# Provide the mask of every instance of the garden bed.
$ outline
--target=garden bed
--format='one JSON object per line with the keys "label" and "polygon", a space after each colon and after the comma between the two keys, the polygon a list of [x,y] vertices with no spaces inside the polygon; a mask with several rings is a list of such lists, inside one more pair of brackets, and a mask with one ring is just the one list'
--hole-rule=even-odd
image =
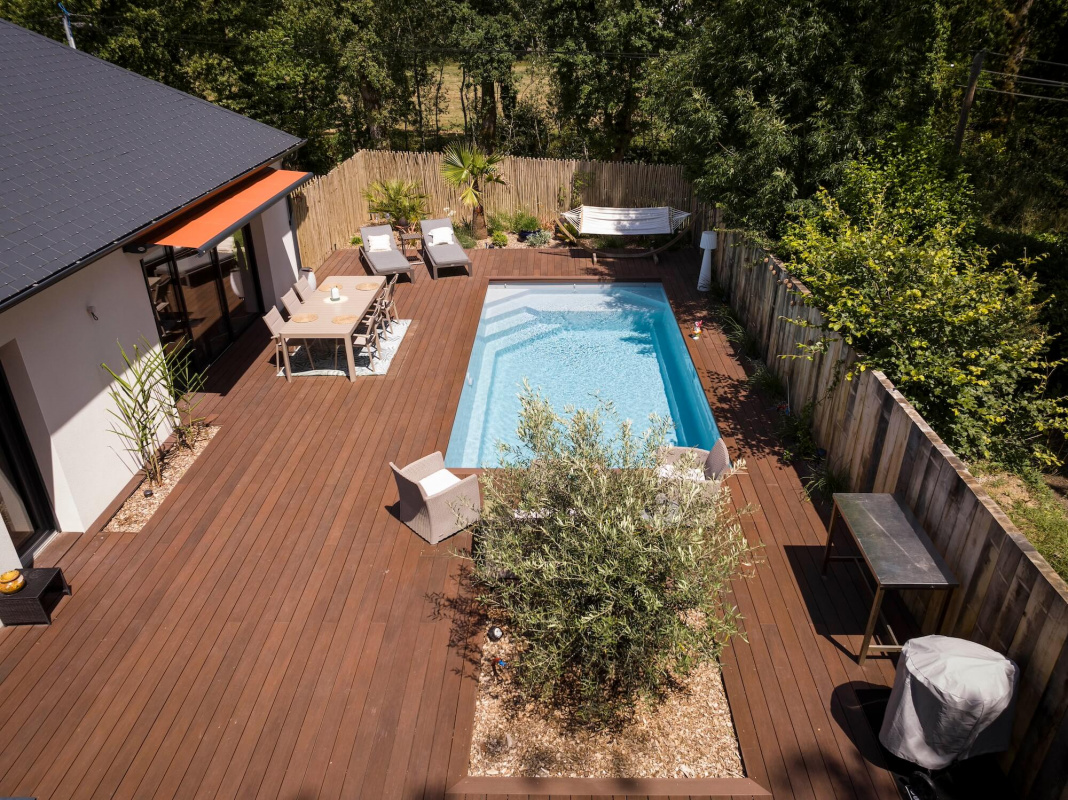
{"label": "garden bed", "polygon": [[690,676],[684,687],[670,694],[659,704],[640,707],[632,720],[619,729],[591,731],[570,726],[564,716],[541,705],[520,701],[507,668],[493,667],[498,660],[510,661],[511,648],[507,638],[495,643],[487,641],[483,648],[468,774],[474,776],[601,778],[742,778],[744,774],[738,743],[718,664],[704,664]]}
{"label": "garden bed", "polygon": [[[162,479],[159,485],[150,487],[145,479],[141,482],[104,527],[103,531],[128,533],[140,531],[151,518],[173,489],[218,432],[218,427],[204,424],[199,430],[194,447],[190,449],[172,447],[164,458]],[[146,497],[144,491],[151,488],[152,494]]]}

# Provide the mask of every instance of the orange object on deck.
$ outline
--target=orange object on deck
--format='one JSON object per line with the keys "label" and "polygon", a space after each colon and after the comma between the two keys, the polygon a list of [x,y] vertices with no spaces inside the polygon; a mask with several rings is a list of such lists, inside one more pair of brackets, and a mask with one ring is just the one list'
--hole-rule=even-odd
{"label": "orange object on deck", "polygon": [[148,234],[148,243],[202,251],[210,249],[264,210],[310,179],[312,174],[298,171],[269,169],[216,196],[197,204],[177,219]]}

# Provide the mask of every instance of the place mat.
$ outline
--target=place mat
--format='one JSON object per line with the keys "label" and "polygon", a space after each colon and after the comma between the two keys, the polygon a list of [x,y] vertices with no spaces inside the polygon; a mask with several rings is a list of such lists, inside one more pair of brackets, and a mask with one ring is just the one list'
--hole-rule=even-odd
{"label": "place mat", "polygon": [[318,318],[318,314],[307,313],[295,314],[291,319],[292,322],[297,323],[308,323],[316,321]]}
{"label": "place mat", "polygon": [[372,291],[380,288],[380,284],[371,282],[368,282],[355,285],[355,289],[359,291]]}
{"label": "place mat", "polygon": [[350,324],[358,321],[359,317],[355,315],[340,315],[332,318],[331,322],[335,324]]}
{"label": "place mat", "polygon": [[337,288],[339,291],[343,290],[343,286],[339,283],[334,282],[319,286],[318,290],[322,292],[329,293],[333,288]]}

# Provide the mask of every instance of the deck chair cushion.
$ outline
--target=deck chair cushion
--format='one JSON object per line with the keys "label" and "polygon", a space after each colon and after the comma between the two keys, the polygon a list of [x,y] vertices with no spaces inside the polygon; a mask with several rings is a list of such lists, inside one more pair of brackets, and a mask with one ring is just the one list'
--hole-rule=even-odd
{"label": "deck chair cushion", "polygon": [[368,237],[367,244],[367,251],[371,253],[387,252],[393,249],[391,246],[391,241],[392,237],[387,234],[382,235],[372,235]]}
{"label": "deck chair cushion", "polygon": [[409,262],[399,251],[392,249],[382,252],[369,251],[365,249],[365,255],[373,271],[379,274],[384,274],[401,271],[405,271],[411,268]]}
{"label": "deck chair cushion", "polygon": [[436,246],[446,244],[455,244],[455,238],[451,227],[441,227],[430,230],[427,234],[430,246]]}
{"label": "deck chair cushion", "polygon": [[467,255],[459,245],[455,244],[439,244],[425,248],[427,257],[431,259],[434,264],[440,267],[457,266],[468,265],[470,261]]}
{"label": "deck chair cushion", "polygon": [[428,497],[435,495],[442,491],[460,483],[460,479],[446,469],[440,469],[417,481],[417,482],[423,489]]}

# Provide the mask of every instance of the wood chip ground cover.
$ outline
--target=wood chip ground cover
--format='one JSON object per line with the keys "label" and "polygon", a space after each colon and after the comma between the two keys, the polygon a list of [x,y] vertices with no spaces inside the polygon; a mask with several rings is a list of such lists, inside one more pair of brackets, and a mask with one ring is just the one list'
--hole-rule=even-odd
{"label": "wood chip ground cover", "polygon": [[[201,430],[193,450],[174,448],[165,459],[161,485],[150,487],[147,481],[143,481],[124,503],[104,528],[104,531],[129,533],[140,531],[174,488],[185,473],[218,432],[217,426],[205,426]],[[152,495],[146,498],[143,491],[148,488],[152,488]]]}
{"label": "wood chip ground cover", "polygon": [[683,690],[673,693],[655,707],[641,707],[634,720],[619,730],[600,732],[576,730],[541,705],[518,703],[507,668],[493,669],[499,659],[509,662],[510,648],[507,638],[495,643],[487,641],[483,648],[478,700],[476,706],[469,767],[471,776],[629,778],[683,778],[744,777],[738,744],[718,665],[710,662],[694,672]]}

